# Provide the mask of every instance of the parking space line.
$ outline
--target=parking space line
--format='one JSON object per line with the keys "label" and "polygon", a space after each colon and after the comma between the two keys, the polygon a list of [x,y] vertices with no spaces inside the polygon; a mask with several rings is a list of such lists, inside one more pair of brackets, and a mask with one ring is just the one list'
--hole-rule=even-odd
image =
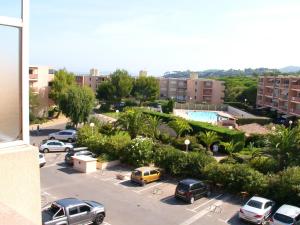
{"label": "parking space line", "polygon": [[161,182],[157,183],[153,185],[142,189],[137,191],[134,190],[134,192],[139,193],[143,191],[147,190],[160,185],[164,183],[167,183],[165,182]]}
{"label": "parking space line", "polygon": [[105,178],[99,179],[102,181],[107,181],[115,179],[114,177],[109,177],[111,178]]}
{"label": "parking space line", "polygon": [[198,212],[196,210],[201,207],[217,199],[223,195],[224,194],[221,194],[217,196],[199,205],[194,208],[190,209],[186,209],[193,212]]}
{"label": "parking space line", "polygon": [[[210,207],[207,207],[188,219],[179,225],[189,225],[193,223],[210,212]],[[220,206],[224,203],[225,199],[217,201],[214,205],[216,206]],[[227,197],[226,200],[230,198],[228,197]]]}

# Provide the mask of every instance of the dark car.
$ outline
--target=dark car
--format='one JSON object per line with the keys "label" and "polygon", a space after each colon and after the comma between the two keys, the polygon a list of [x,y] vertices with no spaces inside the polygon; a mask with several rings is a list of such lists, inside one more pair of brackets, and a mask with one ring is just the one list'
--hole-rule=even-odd
{"label": "dark car", "polygon": [[73,165],[73,160],[72,156],[83,156],[81,155],[87,156],[91,156],[89,157],[95,158],[96,156],[95,154],[89,151],[85,150],[78,151],[72,150],[73,151],[69,151],[65,156],[65,163],[67,163],[69,165]]}
{"label": "dark car", "polygon": [[176,188],[175,194],[175,198],[179,198],[184,200],[190,203],[191,205],[197,199],[198,199],[204,196],[209,196],[211,193],[209,186],[202,182],[202,181],[194,179],[184,179],[179,182]]}
{"label": "dark car", "polygon": [[69,225],[88,224],[92,223],[96,225],[101,225],[106,215],[104,206],[100,203],[93,201],[85,200],[81,200],[74,198],[67,198],[59,200],[54,202],[47,208],[43,209],[42,214],[42,225],[59,225],[57,224],[65,225]]}

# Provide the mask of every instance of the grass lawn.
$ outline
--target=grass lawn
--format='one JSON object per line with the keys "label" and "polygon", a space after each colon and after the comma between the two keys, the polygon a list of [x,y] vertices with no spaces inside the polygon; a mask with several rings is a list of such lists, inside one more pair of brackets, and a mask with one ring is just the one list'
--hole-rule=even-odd
{"label": "grass lawn", "polygon": [[102,114],[113,118],[118,119],[119,117],[122,113],[122,112],[117,113],[115,112],[107,112],[103,113],[100,114]]}

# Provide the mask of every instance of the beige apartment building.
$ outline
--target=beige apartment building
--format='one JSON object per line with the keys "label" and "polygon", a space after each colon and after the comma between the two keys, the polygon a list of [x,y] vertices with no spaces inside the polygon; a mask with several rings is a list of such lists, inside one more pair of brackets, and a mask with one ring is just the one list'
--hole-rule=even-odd
{"label": "beige apartment building", "polygon": [[225,88],[223,82],[215,80],[198,78],[195,74],[191,74],[191,78],[185,79],[187,78],[159,78],[160,90],[160,98],[163,99],[172,98],[178,101],[187,101],[196,103],[211,104],[223,104],[224,92]]}
{"label": "beige apartment building", "polygon": [[[0,17],[0,31],[1,35],[0,48],[0,56],[1,60],[0,73],[1,77],[0,88],[0,185],[1,189],[0,194],[0,224],[7,225],[41,225],[41,201],[40,174],[38,158],[38,149],[29,144],[29,80],[28,67],[29,55],[28,38],[29,28],[28,24],[29,14],[29,0],[23,0],[21,1],[14,1],[10,4],[0,3],[1,10]],[[18,12],[16,17],[9,17],[5,14],[10,11],[14,9]]]}
{"label": "beige apartment building", "polygon": [[265,76],[259,78],[258,88],[257,93],[257,106],[262,107],[267,107],[275,110],[283,114],[289,115],[300,116],[300,77],[294,76]]}
{"label": "beige apartment building", "polygon": [[89,74],[77,75],[76,75],[75,79],[78,85],[83,86],[87,86],[93,89],[93,90],[95,93],[100,83],[108,79],[108,76],[102,76],[100,75],[98,70],[94,68],[92,68]]}
{"label": "beige apartment building", "polygon": [[54,69],[48,66],[30,66],[29,69],[29,86],[33,92],[33,93],[38,95],[38,99],[39,105],[33,112],[36,116],[40,117],[44,117],[49,115],[47,115],[50,105],[51,106],[55,103],[48,97],[50,92],[51,84],[54,78]]}

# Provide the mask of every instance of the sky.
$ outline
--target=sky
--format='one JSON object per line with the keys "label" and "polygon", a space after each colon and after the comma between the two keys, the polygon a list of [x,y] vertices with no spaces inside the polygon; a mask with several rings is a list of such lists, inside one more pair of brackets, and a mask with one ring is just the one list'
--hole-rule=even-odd
{"label": "sky", "polygon": [[69,71],[86,73],[93,67],[98,68],[100,72],[105,73],[113,71],[118,68],[125,69],[135,75],[141,70],[147,70],[150,75],[161,76],[165,71],[182,70],[188,70],[196,71],[210,69],[238,69],[263,67],[272,68],[279,68],[291,65],[300,66],[300,38],[300,0],[172,0],[54,0],[48,1],[30,0],[30,64],[52,65],[55,69],[66,67]]}

